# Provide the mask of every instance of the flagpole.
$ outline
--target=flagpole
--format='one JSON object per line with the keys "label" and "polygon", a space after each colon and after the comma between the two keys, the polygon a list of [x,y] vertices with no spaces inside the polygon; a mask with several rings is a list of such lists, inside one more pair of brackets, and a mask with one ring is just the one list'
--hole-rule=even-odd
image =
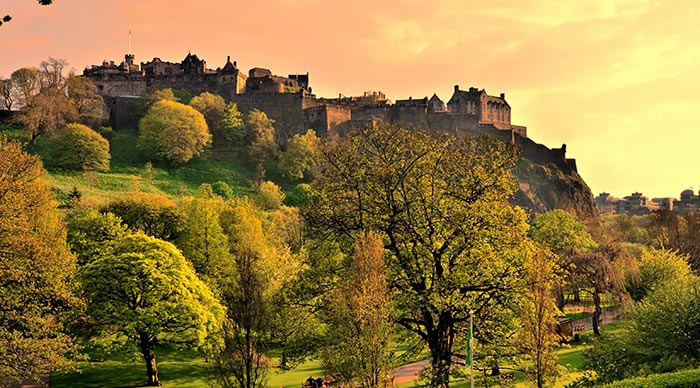
{"label": "flagpole", "polygon": [[473,311],[470,310],[469,314],[469,327],[468,346],[468,350],[469,360],[468,360],[470,367],[470,388],[474,388],[473,361]]}

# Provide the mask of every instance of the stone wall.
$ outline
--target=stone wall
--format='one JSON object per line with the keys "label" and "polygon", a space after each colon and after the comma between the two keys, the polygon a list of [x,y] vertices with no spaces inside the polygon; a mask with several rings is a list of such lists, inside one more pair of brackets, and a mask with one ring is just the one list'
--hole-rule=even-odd
{"label": "stone wall", "polygon": [[304,134],[308,128],[306,124],[304,110],[319,105],[314,98],[306,97],[301,94],[293,94],[289,93],[281,94],[259,94],[238,94],[233,97],[232,102],[237,103],[239,110],[245,114],[255,109],[265,112],[269,118],[275,120],[276,136],[277,141],[281,144],[290,137],[296,134]]}
{"label": "stone wall", "polygon": [[114,130],[133,128],[138,128],[139,120],[146,114],[146,100],[141,97],[132,96],[130,97],[104,97],[105,103],[110,113],[110,125]]}

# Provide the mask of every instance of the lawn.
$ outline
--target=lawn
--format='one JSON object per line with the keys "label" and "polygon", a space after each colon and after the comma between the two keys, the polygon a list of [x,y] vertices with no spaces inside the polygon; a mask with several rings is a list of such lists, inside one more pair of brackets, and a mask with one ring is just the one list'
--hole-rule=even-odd
{"label": "lawn", "polygon": [[[80,362],[80,372],[52,376],[52,383],[55,388],[122,388],[142,387],[146,380],[145,365],[136,357],[125,354],[113,354],[101,362]],[[208,388],[207,377],[210,367],[201,355],[192,351],[180,351],[170,348],[160,348],[156,350],[159,374],[164,387]],[[564,345],[557,352],[559,363],[565,370],[564,375],[560,377],[554,387],[563,387],[581,375],[584,361],[583,350],[592,337],[592,332],[588,330],[581,333],[581,342]],[[270,369],[267,387],[300,387],[302,381],[310,377],[319,377],[323,374],[319,360],[311,360],[290,370],[282,370],[274,367]],[[624,323],[616,322],[601,327],[603,334],[623,330]],[[466,377],[453,380],[451,388],[469,388],[469,378],[467,373]],[[521,372],[515,372],[515,379],[512,386],[522,388],[529,386]],[[417,381],[401,385],[402,388],[412,388],[425,387]],[[491,387],[498,387],[498,378],[489,378]],[[479,387],[482,376],[475,372],[475,381]],[[510,372],[505,367],[503,372]],[[466,374],[466,369],[462,370]]]}

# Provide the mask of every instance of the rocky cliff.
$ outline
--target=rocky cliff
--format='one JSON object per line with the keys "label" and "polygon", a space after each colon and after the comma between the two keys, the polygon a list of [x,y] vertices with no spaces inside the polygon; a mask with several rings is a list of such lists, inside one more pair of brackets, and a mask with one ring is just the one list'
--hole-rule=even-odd
{"label": "rocky cliff", "polygon": [[592,192],[583,179],[577,172],[575,161],[565,157],[566,147],[550,149],[527,138],[518,137],[514,139],[522,151],[522,158],[514,173],[520,185],[520,189],[516,194],[512,202],[527,209],[531,210],[534,215],[555,209],[562,209],[575,212],[581,220],[595,224],[600,223]]}

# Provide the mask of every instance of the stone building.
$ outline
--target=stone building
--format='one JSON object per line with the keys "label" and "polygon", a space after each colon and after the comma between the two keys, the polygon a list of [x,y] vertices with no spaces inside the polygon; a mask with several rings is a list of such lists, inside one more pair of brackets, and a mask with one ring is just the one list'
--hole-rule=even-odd
{"label": "stone building", "polygon": [[109,98],[124,96],[145,96],[149,90],[153,90],[169,88],[186,90],[194,95],[200,94],[205,91],[218,94],[230,100],[234,95],[244,92],[247,79],[246,75],[239,71],[234,60],[232,63],[229,56],[223,68],[208,69],[204,60],[200,59],[194,54],[189,53],[180,63],[166,62],[157,57],[150,61],[139,65],[134,64],[134,54],[127,54],[121,64],[115,66],[114,61],[92,66],[83,70],[83,76],[90,78],[104,97]]}

